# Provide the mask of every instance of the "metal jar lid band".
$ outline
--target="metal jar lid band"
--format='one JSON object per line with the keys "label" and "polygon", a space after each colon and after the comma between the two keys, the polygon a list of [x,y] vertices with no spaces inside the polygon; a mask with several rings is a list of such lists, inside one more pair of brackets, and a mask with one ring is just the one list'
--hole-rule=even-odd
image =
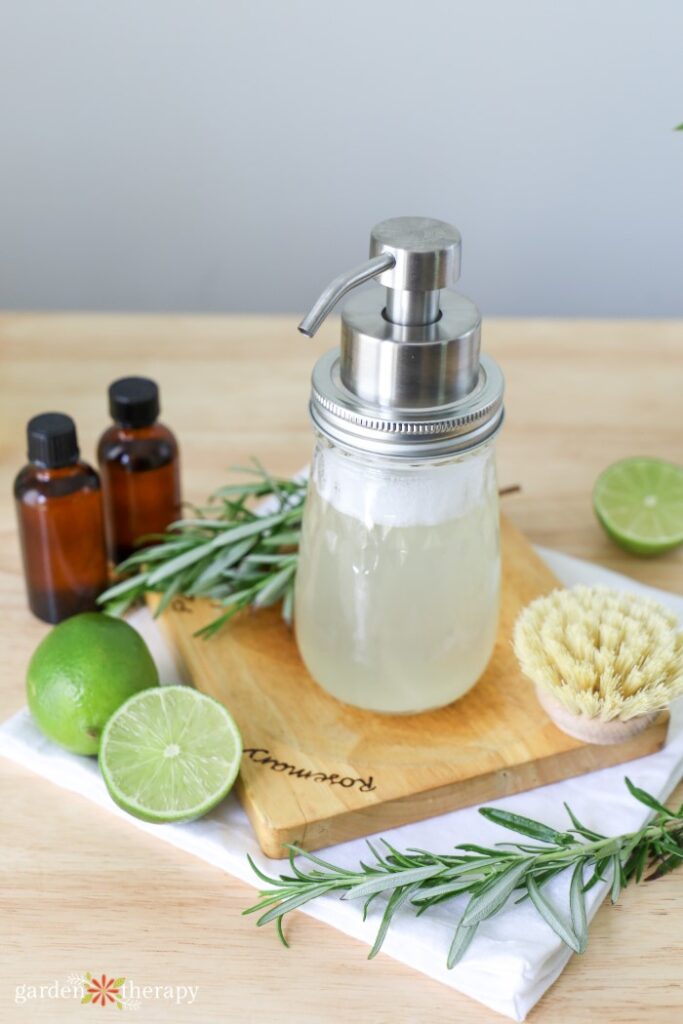
{"label": "metal jar lid band", "polygon": [[504,381],[500,369],[492,359],[482,356],[476,385],[469,394],[455,402],[437,407],[416,409],[384,408],[364,402],[343,385],[341,378],[339,350],[332,350],[319,360],[313,371],[310,411],[314,423],[323,435],[348,448],[396,457],[415,459],[442,457],[473,449],[492,437],[502,425]]}

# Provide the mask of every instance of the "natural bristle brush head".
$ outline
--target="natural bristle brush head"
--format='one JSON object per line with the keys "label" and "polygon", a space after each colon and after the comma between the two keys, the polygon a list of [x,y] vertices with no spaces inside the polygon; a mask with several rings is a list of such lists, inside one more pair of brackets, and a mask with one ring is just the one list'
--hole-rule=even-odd
{"label": "natural bristle brush head", "polygon": [[577,586],[571,589],[557,590],[532,602],[520,613],[514,628],[513,645],[524,674],[535,684],[540,703],[559,728],[573,736],[594,743],[615,743],[627,739],[648,726],[676,697],[683,695],[683,634],[678,630],[675,616],[654,600],[604,587]]}

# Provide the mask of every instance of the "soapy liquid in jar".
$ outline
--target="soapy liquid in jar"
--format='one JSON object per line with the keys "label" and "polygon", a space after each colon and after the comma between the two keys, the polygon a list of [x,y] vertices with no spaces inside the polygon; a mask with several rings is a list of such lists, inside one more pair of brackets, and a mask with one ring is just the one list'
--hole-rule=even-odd
{"label": "soapy liquid in jar", "polygon": [[[492,653],[497,629],[500,581],[498,502],[493,452],[474,453],[469,467],[432,468],[424,478],[419,471],[400,480],[372,481],[355,481],[341,465],[348,456],[332,450],[320,453],[322,464],[314,464],[307,502],[295,594],[295,628],[300,651],[311,676],[340,701],[384,713],[412,713],[443,706],[463,695],[481,676]],[[443,487],[459,488],[444,499]],[[452,472],[452,479],[438,479],[438,474]]]}

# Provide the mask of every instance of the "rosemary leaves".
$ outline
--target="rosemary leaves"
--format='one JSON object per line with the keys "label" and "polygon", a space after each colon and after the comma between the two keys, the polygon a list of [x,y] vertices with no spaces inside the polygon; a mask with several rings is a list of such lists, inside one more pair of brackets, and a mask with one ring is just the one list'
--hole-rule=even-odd
{"label": "rosemary leaves", "polygon": [[[257,926],[274,922],[282,942],[287,945],[281,925],[286,914],[323,895],[337,894],[343,899],[363,900],[363,920],[372,902],[379,896],[387,898],[376,938],[368,957],[373,958],[379,951],[396,911],[403,906],[412,907],[418,915],[465,893],[471,898],[456,925],[446,962],[450,969],[461,959],[474,938],[479,924],[498,913],[514,893],[518,902],[528,899],[553,931],[578,954],[584,951],[588,938],[586,893],[600,881],[611,880],[611,902],[616,902],[621,891],[630,881],[652,880],[676,868],[683,860],[683,805],[676,811],[669,810],[658,800],[626,779],[626,784],[633,797],[655,812],[654,817],[639,831],[611,838],[585,827],[565,804],[572,827],[562,832],[534,820],[495,808],[480,808],[480,813],[491,821],[534,842],[506,842],[491,848],[463,842],[452,853],[440,854],[418,849],[401,852],[382,839],[383,853],[367,842],[375,863],[360,863],[357,871],[343,869],[294,845],[290,847],[290,873],[269,878],[249,858],[253,871],[269,887],[262,890],[258,902],[243,913],[261,913]],[[551,878],[571,870],[568,907],[555,907],[543,889]],[[297,855],[315,865],[306,872],[294,861]]]}
{"label": "rosemary leaves", "polygon": [[[282,600],[282,615],[290,623],[292,615],[293,589],[306,488],[305,481],[274,478],[257,463],[242,471],[257,476],[254,481],[223,487],[212,496],[208,505],[195,510],[196,516],[173,523],[166,533],[143,539],[154,543],[142,548],[117,567],[117,574],[124,577],[101,595],[99,601],[110,614],[121,615],[149,591],[163,595],[155,613],[160,614],[177,595],[206,597],[225,609],[199,633],[205,637],[217,632],[232,616],[245,607],[266,607]],[[252,501],[263,501],[268,509],[265,514],[247,506]]]}

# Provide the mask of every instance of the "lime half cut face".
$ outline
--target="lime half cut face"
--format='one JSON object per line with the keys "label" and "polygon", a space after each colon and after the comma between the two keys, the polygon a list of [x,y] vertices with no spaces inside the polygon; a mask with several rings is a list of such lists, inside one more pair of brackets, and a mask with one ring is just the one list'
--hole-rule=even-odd
{"label": "lime half cut face", "polygon": [[640,457],[622,460],[608,467],[598,478],[593,493],[594,509],[599,520],[610,537],[624,549],[640,555],[656,555],[683,544],[683,468],[663,460]]}
{"label": "lime half cut face", "polygon": [[104,781],[114,801],[127,812],[146,821],[160,823],[191,821],[202,816],[218,804],[231,789],[239,770],[242,748],[241,738],[235,722],[223,704],[187,686],[163,686],[136,694],[123,704],[108,721],[102,736],[99,759]]}

